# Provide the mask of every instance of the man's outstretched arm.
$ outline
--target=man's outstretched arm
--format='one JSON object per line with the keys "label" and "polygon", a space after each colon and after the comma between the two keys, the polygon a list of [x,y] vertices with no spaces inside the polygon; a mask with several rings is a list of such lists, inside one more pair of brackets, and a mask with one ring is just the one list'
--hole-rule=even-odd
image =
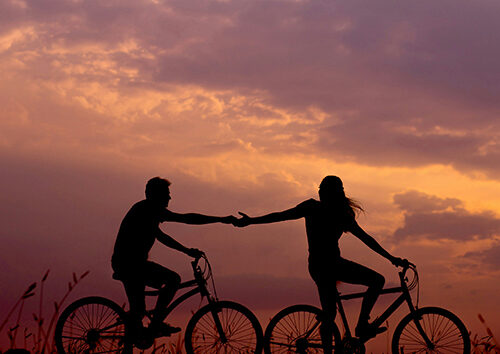
{"label": "man's outstretched arm", "polygon": [[231,215],[222,217],[216,216],[211,216],[202,214],[194,213],[184,213],[186,214],[171,212],[170,210],[169,216],[167,221],[178,222],[187,224],[200,225],[220,222],[221,223],[229,224],[233,223],[236,219],[235,217]]}

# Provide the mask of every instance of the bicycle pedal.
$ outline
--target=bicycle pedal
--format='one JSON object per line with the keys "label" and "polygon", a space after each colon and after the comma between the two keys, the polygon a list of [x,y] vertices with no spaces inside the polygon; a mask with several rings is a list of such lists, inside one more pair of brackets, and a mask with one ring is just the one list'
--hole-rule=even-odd
{"label": "bicycle pedal", "polygon": [[154,343],[154,337],[150,335],[141,335],[140,337],[135,339],[134,342],[135,347],[139,348],[137,349],[145,350],[151,347]]}

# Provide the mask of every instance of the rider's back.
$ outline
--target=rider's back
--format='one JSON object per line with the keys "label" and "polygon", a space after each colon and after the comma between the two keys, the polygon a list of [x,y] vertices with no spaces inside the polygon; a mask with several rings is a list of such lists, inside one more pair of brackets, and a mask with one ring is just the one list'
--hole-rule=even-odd
{"label": "rider's back", "polygon": [[133,264],[141,263],[147,260],[149,252],[153,245],[158,232],[160,232],[159,227],[159,223],[165,221],[168,215],[168,210],[160,205],[150,200],[145,199],[134,204],[125,216],[120,226],[116,240],[112,260],[113,267],[115,271],[128,265]]}

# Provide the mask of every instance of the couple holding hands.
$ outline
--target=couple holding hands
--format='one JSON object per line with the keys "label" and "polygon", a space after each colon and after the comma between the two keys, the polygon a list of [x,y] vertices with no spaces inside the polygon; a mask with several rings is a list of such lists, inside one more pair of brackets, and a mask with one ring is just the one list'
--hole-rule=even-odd
{"label": "couple holding hands", "polygon": [[309,250],[309,273],[317,286],[321,304],[325,318],[321,336],[329,334],[329,323],[333,323],[336,313],[336,281],[364,285],[368,287],[362,303],[359,319],[355,332],[358,337],[373,337],[386,328],[373,328],[369,322],[369,315],[385,282],[384,277],[371,269],[341,257],[338,241],[344,232],[348,232],[358,238],[371,249],[385,258],[396,266],[403,266],[408,262],[390,254],[371,236],[362,229],[356,221],[356,213],[363,210],[360,205],[346,196],[341,179],[335,176],[326,176],[319,185],[319,200],[311,198],[289,209],[256,217],[252,217],[240,212],[241,218],[230,216],[221,217],[204,215],[195,213],[176,213],[167,209],[170,199],[170,184],[168,180],[157,177],[150,179],[147,183],[145,193],[147,198],[134,204],[125,216],[120,226],[116,240],[112,260],[112,267],[115,273],[114,277],[122,281],[129,301],[132,328],[140,331],[145,310],[145,285],[161,290],[150,326],[158,336],[166,336],[181,330],[163,322],[166,316],[164,310],[173,298],[181,281],[180,276],[175,272],[148,260],[148,254],[156,240],[169,247],[193,257],[199,257],[203,252],[192,248],[187,248],[159,229],[160,222],[175,222],[200,225],[220,222],[240,227],[256,224],[271,223],[304,218]]}

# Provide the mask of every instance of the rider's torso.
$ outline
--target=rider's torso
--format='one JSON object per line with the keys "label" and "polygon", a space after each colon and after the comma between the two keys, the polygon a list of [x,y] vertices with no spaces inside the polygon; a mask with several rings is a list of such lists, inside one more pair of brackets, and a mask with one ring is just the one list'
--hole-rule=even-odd
{"label": "rider's torso", "polygon": [[312,199],[308,199],[296,207],[303,209],[305,217],[305,223],[308,242],[309,254],[309,260],[317,262],[320,261],[328,261],[340,257],[339,240],[343,233],[348,230],[352,220],[344,213],[335,208],[329,207],[319,201]]}
{"label": "rider's torso", "polygon": [[169,211],[165,208],[149,200],[142,200],[132,206],[124,218],[122,222],[119,230],[114,248],[113,259],[113,266],[118,268],[127,264],[145,262],[157,236],[160,231],[159,226],[160,223],[167,220]]}

